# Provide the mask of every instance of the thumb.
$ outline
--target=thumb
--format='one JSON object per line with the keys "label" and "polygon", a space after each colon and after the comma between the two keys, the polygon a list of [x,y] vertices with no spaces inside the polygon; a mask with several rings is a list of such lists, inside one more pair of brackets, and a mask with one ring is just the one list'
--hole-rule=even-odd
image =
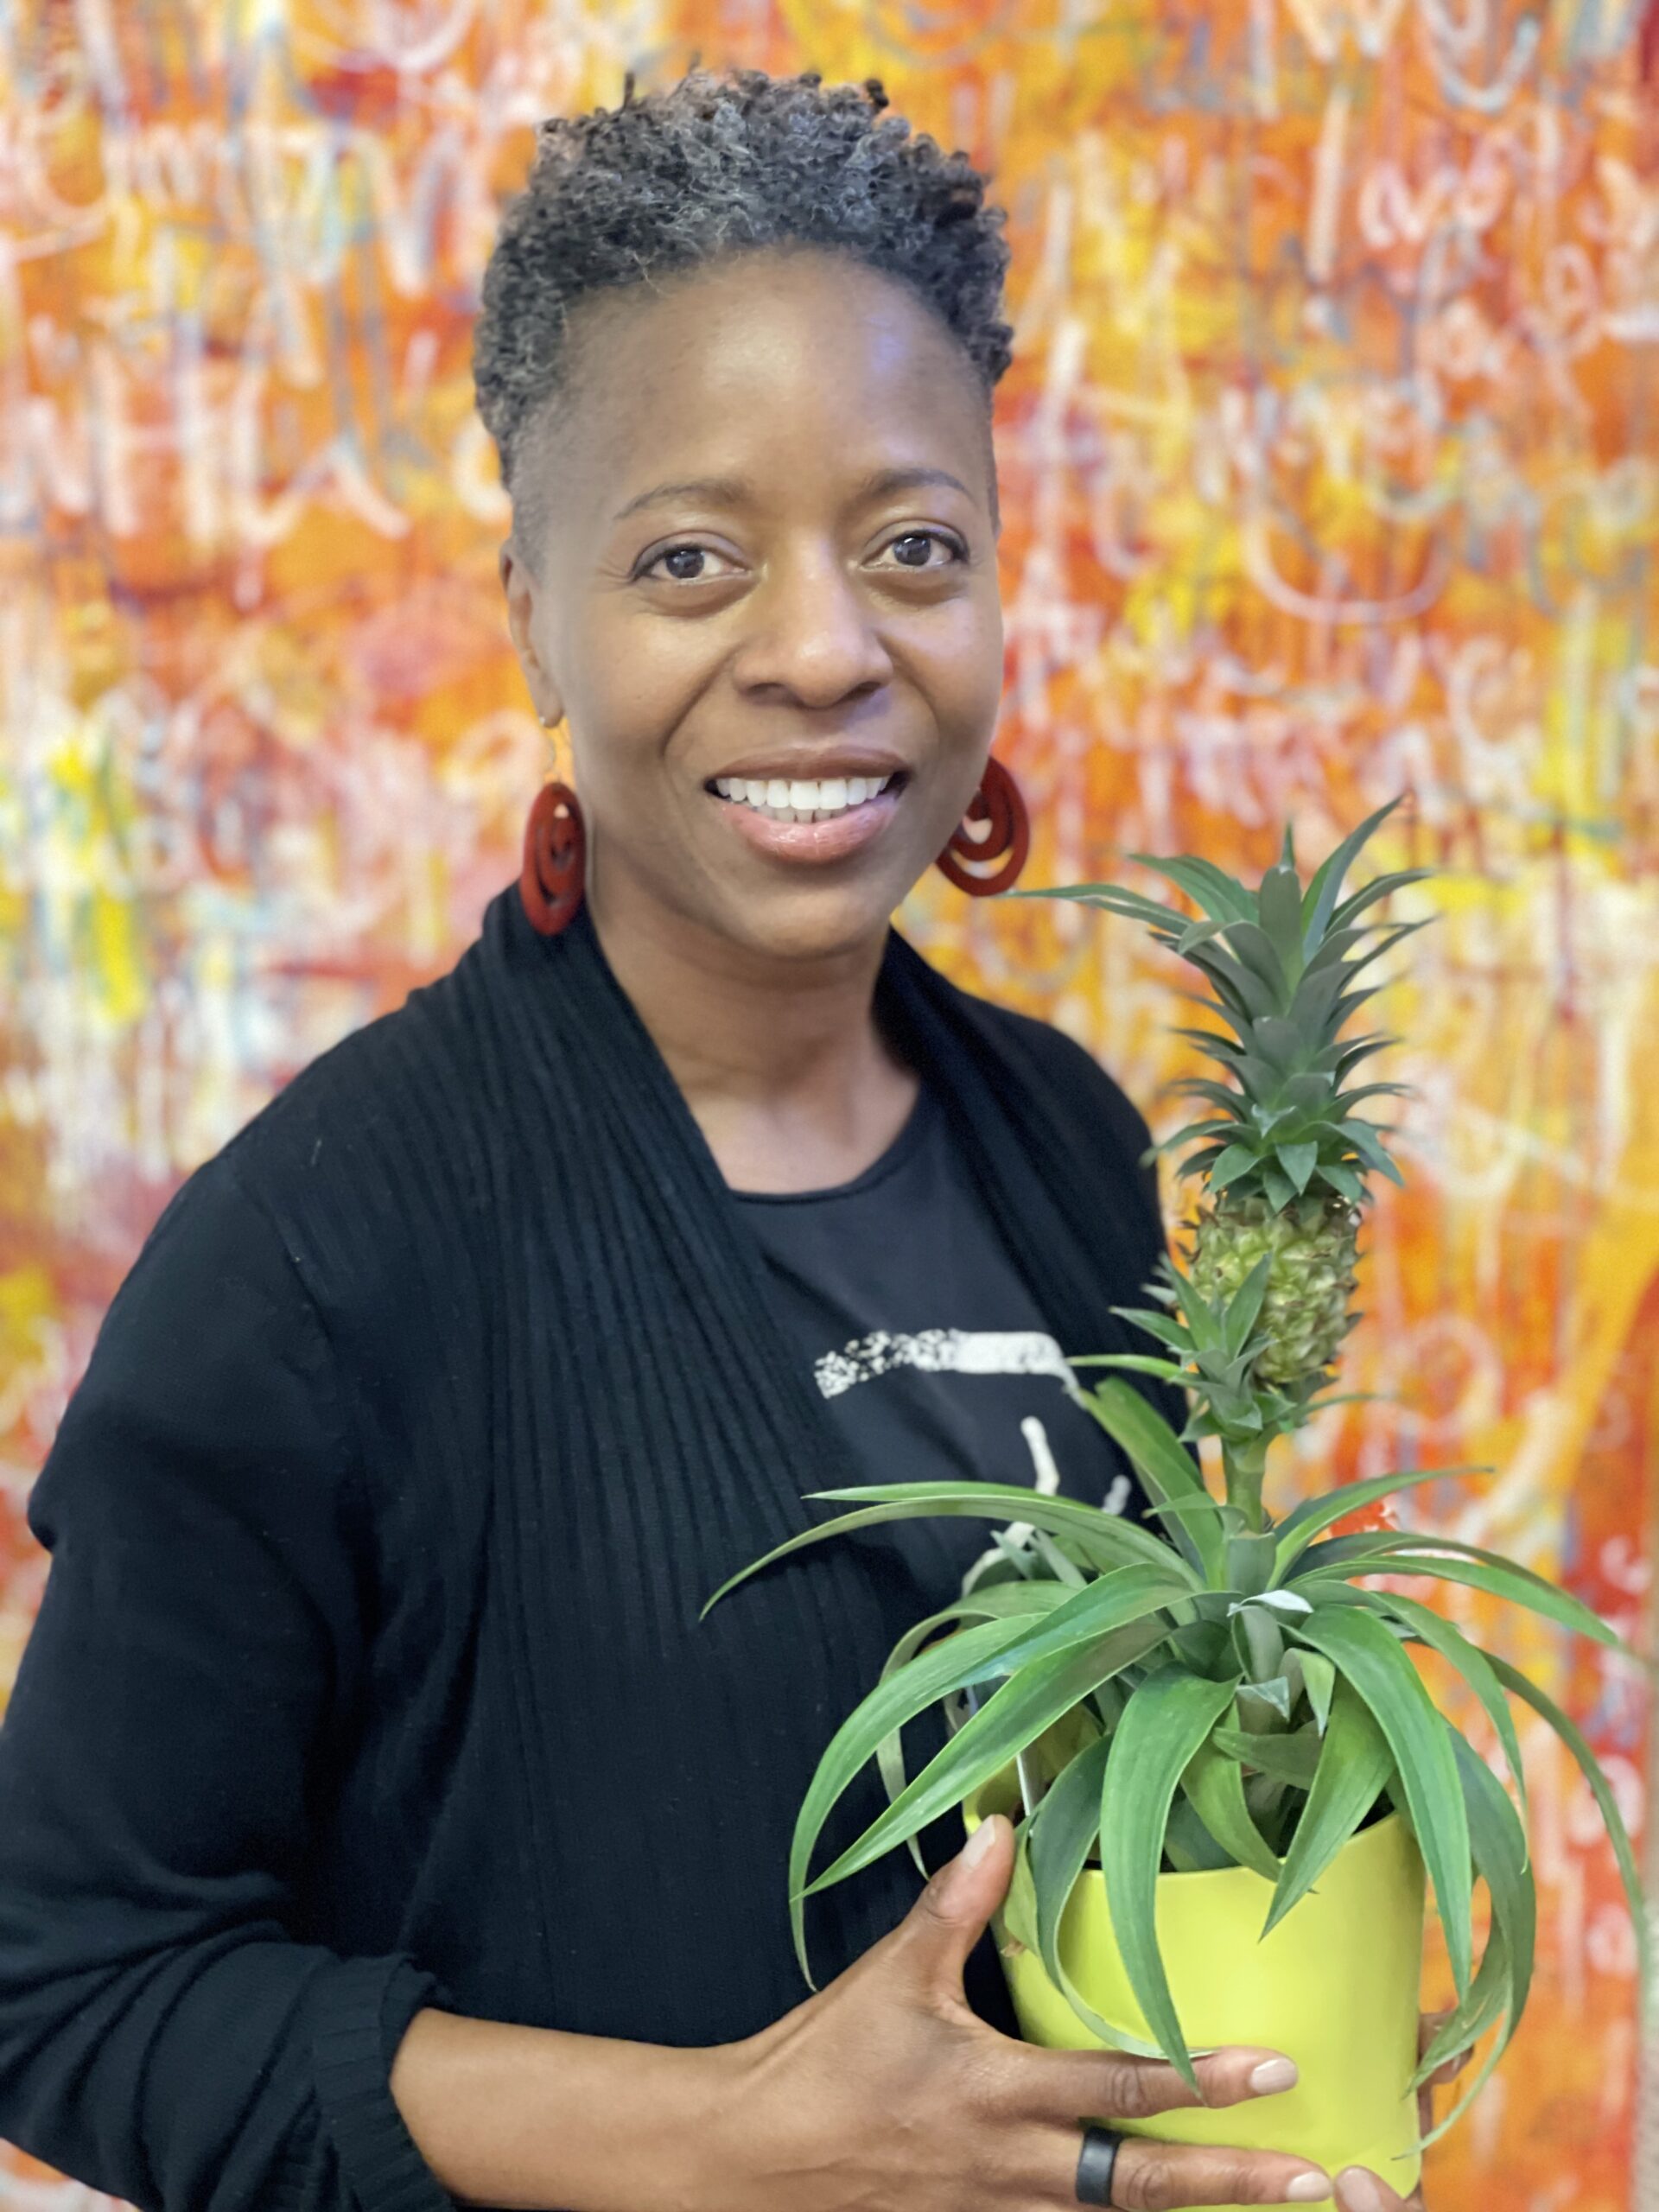
{"label": "thumb", "polygon": [[981,1821],[961,1852],[932,1878],[906,1918],[895,1931],[896,1965],[938,1993],[962,1996],[963,1972],[969,1956],[1006,1896],[1014,1866],[1013,1829],[1006,1817],[995,1814]]}

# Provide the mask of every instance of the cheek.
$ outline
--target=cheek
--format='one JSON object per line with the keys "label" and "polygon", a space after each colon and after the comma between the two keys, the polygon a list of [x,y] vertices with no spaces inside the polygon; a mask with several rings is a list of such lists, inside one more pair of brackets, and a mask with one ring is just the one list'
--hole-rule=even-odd
{"label": "cheek", "polygon": [[968,744],[993,728],[1003,683],[1003,641],[1000,605],[994,601],[988,608],[966,602],[952,611],[953,620],[942,623],[927,641],[926,661],[929,683],[940,723],[948,737]]}
{"label": "cheek", "polygon": [[931,639],[924,681],[927,683],[940,747],[938,770],[931,779],[927,806],[929,826],[921,830],[920,842],[932,853],[943,845],[962,821],[982,775],[984,757],[994,743],[1003,685],[1003,644],[1000,603],[993,601],[988,607],[963,606],[955,611],[961,619]]}
{"label": "cheek", "polygon": [[932,640],[927,664],[927,682],[940,741],[940,780],[950,789],[941,794],[944,816],[957,822],[961,807],[952,808],[957,798],[966,805],[978,785],[985,755],[994,741],[1002,696],[1002,623],[980,616]]}
{"label": "cheek", "polygon": [[661,650],[642,652],[636,641],[609,652],[595,651],[582,683],[573,688],[573,724],[583,732],[584,766],[602,787],[619,789],[637,786],[641,779],[658,773],[664,736],[673,729],[696,690],[696,676],[685,656]]}

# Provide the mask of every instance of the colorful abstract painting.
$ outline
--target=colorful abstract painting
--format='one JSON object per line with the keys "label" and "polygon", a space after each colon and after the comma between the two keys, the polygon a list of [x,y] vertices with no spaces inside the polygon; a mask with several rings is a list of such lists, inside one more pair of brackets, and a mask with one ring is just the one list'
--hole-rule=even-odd
{"label": "colorful abstract painting", "polygon": [[[1369,1229],[1352,1386],[1377,1394],[1307,1434],[1291,1484],[1436,1460],[1491,1464],[1492,1480],[1432,1490],[1413,1516],[1557,1573],[1621,1629],[1649,1635],[1659,1372],[1659,33],[1628,0],[21,0],[0,10],[0,1688],[11,1679],[45,1576],[23,1506],[108,1300],[170,1191],[317,1052],[453,962],[503,883],[547,754],[508,648],[494,566],[505,505],[470,397],[470,321],[499,207],[524,175],[533,124],[709,61],[882,78],[899,112],[993,168],[1009,216],[1017,360],[998,394],[1007,690],[999,746],[1036,815],[1032,882],[1122,874],[1128,851],[1198,847],[1233,868],[1264,866],[1287,817],[1310,861],[1385,797],[1410,793],[1376,859],[1437,866],[1399,912],[1437,915],[1389,996],[1409,1190],[1380,1203]],[[1522,2034],[1466,2123],[1431,2155],[1432,2212],[1617,2212],[1659,2206],[1659,2060],[1639,2047],[1631,1936],[1588,1794],[1535,1732],[1535,1847],[1545,1908],[1536,1995]],[[1128,926],[1046,903],[972,905],[934,877],[900,919],[955,977],[1060,1022],[1097,1050],[1165,1130],[1175,1125],[1173,975]],[[1594,1741],[1649,1859],[1648,1708],[1639,1676],[1538,1630],[1504,1647],[1566,1700]],[[0,2151],[0,2206],[57,2212],[107,2201]]]}

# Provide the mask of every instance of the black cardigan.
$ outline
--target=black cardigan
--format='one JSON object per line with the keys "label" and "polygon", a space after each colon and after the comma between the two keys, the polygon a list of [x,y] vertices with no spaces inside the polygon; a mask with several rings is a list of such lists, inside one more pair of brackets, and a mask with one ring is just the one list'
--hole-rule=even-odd
{"label": "black cardigan", "polygon": [[[749,2035],[804,1995],[787,1936],[784,1875],[790,1826],[820,1751],[913,1617],[913,1598],[881,1540],[838,1539],[760,1578],[698,1624],[698,1607],[726,1574],[825,1513],[801,1493],[859,1479],[768,1305],[762,1260],[665,1064],[612,974],[587,915],[552,941],[534,933],[509,888],[454,969],[315,1061],[172,1198],[111,1306],[29,1504],[30,1525],[54,1560],[0,1740],[0,2136],[107,2191],[170,2212],[448,2212],[387,2090],[390,2057],[415,2010],[432,2001],[476,2017],[690,2045]],[[1144,1122],[1085,1051],[1056,1030],[961,992],[891,932],[877,988],[880,1015],[903,1053],[929,1071],[1053,1332],[1068,1352],[1110,1350],[1162,1244]],[[914,1899],[916,1872],[900,1852],[817,1901],[810,1927],[821,1982],[888,1929]],[[849,1840],[878,1808],[873,1774],[825,1842]]]}

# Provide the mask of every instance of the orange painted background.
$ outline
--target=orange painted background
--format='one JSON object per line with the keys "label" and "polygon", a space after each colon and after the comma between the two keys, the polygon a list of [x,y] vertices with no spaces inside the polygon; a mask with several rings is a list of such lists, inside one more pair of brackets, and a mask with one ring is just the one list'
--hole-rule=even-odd
{"label": "orange painted background", "polygon": [[[1288,814],[1307,859],[1401,788],[1414,805],[1379,861],[1434,860],[1408,980],[1389,995],[1410,1188],[1373,1217],[1351,1382],[1382,1395],[1301,1440],[1283,1488],[1440,1457],[1498,1468],[1446,1525],[1560,1573],[1621,1627],[1645,1635],[1659,1401],[1659,124],[1637,13],[1610,0],[28,0],[0,16],[0,1680],[10,1682],[45,1572],[22,1522],[27,1493],[111,1294],[170,1190],[315,1052],[454,960],[503,882],[546,756],[507,648],[493,563],[505,514],[493,454],[471,412],[469,323],[500,200],[523,176],[533,120],[676,75],[690,58],[884,79],[899,111],[993,168],[1010,218],[1017,361],[998,394],[1008,683],[999,745],[1038,817],[1030,882],[1118,873],[1123,850],[1191,846],[1258,868]],[[1535,2006],[1501,2074],[1429,2169],[1434,2212],[1615,2212],[1659,2206],[1659,2135],[1643,2135],[1631,1944],[1588,1796],[1535,1735],[1535,1851],[1546,1912]],[[1083,1035],[1168,1128],[1173,977],[1127,926],[1047,905],[974,907],[933,877],[900,918],[950,973]],[[1646,1702],[1629,1673],[1479,1617],[1586,1725],[1646,1845]],[[0,2206],[59,2212],[99,2200],[0,2150]]]}

